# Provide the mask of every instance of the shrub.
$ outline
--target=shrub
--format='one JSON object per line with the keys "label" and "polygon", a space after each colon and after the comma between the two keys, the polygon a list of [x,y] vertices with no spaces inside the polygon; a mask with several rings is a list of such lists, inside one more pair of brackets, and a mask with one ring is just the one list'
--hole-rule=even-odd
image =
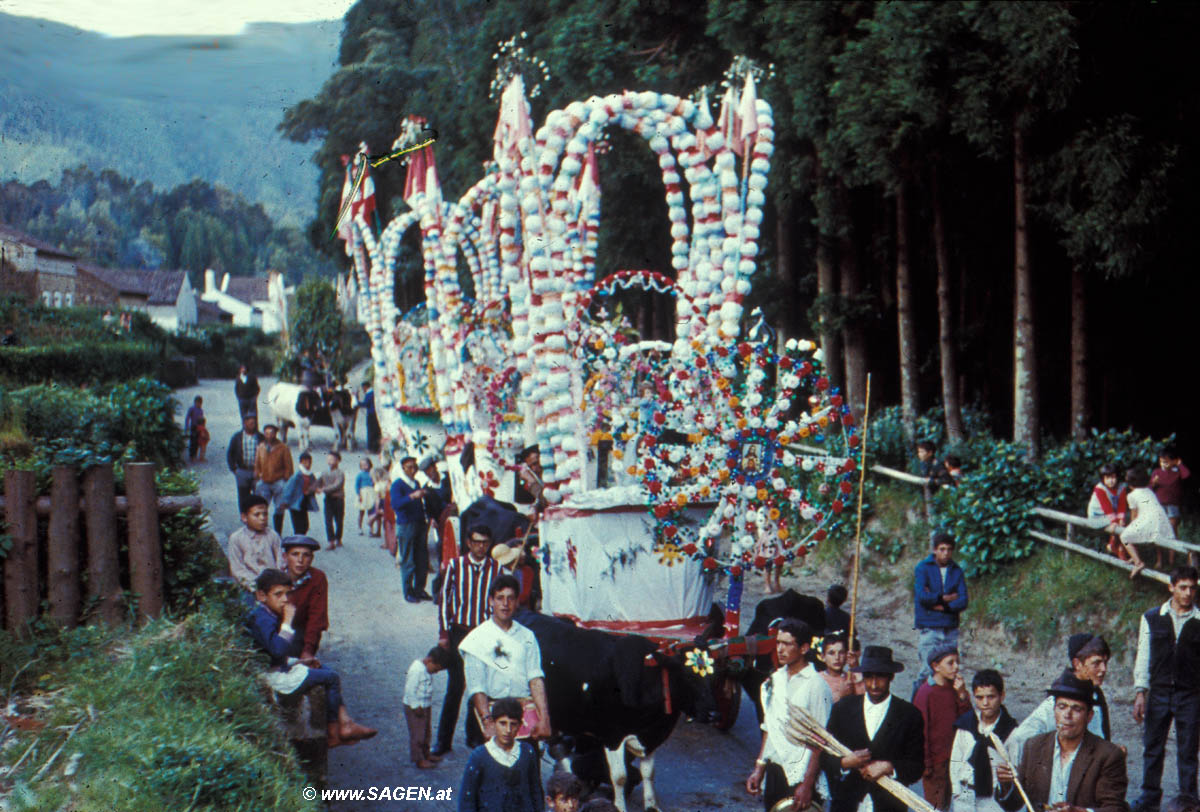
{"label": "shrub", "polygon": [[0,348],[0,379],[19,384],[50,382],[71,386],[118,381],[155,374],[160,366],[160,349],[147,343],[116,340],[95,342],[71,340],[59,344]]}
{"label": "shrub", "polygon": [[1030,529],[1054,530],[1042,520],[1028,513],[1036,505],[1079,514],[1085,506],[1100,465],[1110,461],[1122,467],[1137,464],[1152,466],[1164,441],[1111,430],[1102,433],[1094,432],[1087,439],[1049,446],[1040,462],[1029,462],[1021,445],[999,440],[973,444],[959,486],[942,490],[933,497],[940,520],[957,536],[957,551],[969,573],[993,572],[1000,563],[1028,557],[1038,543],[1027,534]]}

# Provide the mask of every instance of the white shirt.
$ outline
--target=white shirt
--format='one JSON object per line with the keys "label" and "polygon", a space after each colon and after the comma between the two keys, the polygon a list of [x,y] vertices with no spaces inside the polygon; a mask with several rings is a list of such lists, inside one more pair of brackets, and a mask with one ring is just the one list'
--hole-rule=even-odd
{"label": "white shirt", "polygon": [[521,747],[520,742],[514,741],[512,748],[506,751],[497,744],[493,737],[485,743],[486,752],[497,762],[506,768],[513,768],[519,759]]}
{"label": "white shirt", "polygon": [[467,696],[482,693],[491,698],[520,697],[530,696],[529,682],[536,678],[545,678],[541,666],[540,649],[533,632],[514,620],[507,631],[500,628],[491,617],[469,633],[459,646],[464,662]]}
{"label": "white shirt", "polygon": [[[868,741],[872,740],[878,731],[890,707],[891,695],[890,692],[883,701],[877,704],[873,703],[868,696],[864,696],[863,707],[865,725]],[[874,812],[873,800],[868,792],[859,804],[858,812]]]}
{"label": "white shirt", "polygon": [[[793,675],[789,675],[786,667],[778,668],[759,689],[764,710],[764,720],[761,726],[766,738],[761,758],[772,762],[783,768],[789,785],[801,783],[807,771],[814,752],[806,745],[793,744],[786,736],[791,707],[802,708],[822,726],[827,725],[832,706],[832,691],[810,663]],[[821,797],[829,798],[826,790]]]}
{"label": "white shirt", "polygon": [[406,706],[416,709],[431,707],[433,695],[433,683],[432,676],[421,659],[415,659],[407,671],[403,701]]}
{"label": "white shirt", "polygon": [[[976,796],[974,784],[974,766],[971,759],[976,743],[975,737],[968,731],[956,730],[949,767],[952,797],[951,812],[1001,812],[1001,808],[993,797],[980,798]],[[993,747],[989,747],[988,751],[991,767],[993,787],[999,786],[996,771],[997,764],[1002,763],[998,751]],[[995,722],[990,725],[980,725],[979,729],[982,735],[986,736],[994,730]]]}
{"label": "white shirt", "polygon": [[[1140,621],[1137,651],[1135,660],[1134,675],[1135,690],[1149,690],[1150,682],[1150,635],[1149,626],[1144,615]],[[1171,606],[1171,601],[1169,600],[1160,607],[1160,615],[1170,615],[1173,625],[1175,640],[1178,641],[1182,627],[1188,620],[1198,617],[1197,609],[1194,605],[1188,612],[1181,614],[1176,613]]]}
{"label": "white shirt", "polygon": [[1052,764],[1051,781],[1047,806],[1067,802],[1070,775],[1073,765],[1082,744],[1078,744],[1065,763],[1061,757],[1061,747],[1057,736],[1055,736]]}

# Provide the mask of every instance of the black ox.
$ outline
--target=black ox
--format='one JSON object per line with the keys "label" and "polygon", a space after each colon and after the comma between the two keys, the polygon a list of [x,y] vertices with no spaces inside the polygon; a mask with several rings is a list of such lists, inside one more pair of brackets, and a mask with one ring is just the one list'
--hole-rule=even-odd
{"label": "black ox", "polygon": [[[540,646],[550,714],[556,736],[571,737],[582,754],[602,746],[617,807],[624,812],[629,757],[636,757],[643,786],[644,808],[659,809],[653,787],[654,751],[669,737],[682,713],[710,722],[715,713],[711,676],[701,677],[683,663],[685,653],[663,654],[655,643],[644,637],[577,627],[567,620],[523,610],[515,619],[532,630]],[[579,774],[581,766],[572,759],[571,768]]]}

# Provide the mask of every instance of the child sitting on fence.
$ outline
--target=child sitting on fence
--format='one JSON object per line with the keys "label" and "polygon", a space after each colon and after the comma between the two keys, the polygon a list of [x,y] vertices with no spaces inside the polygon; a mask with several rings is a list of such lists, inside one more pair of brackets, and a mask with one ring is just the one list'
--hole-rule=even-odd
{"label": "child sitting on fence", "polygon": [[1117,468],[1111,464],[1106,464],[1100,468],[1100,480],[1093,489],[1087,509],[1087,518],[1098,520],[1102,518],[1108,521],[1106,531],[1110,534],[1108,542],[1108,551],[1123,560],[1130,559],[1117,537],[1128,516],[1128,506],[1127,502],[1128,490],[1126,485],[1120,482]]}
{"label": "child sitting on fence", "polygon": [[[1183,464],[1178,452],[1174,446],[1168,445],[1161,450],[1159,456],[1159,466],[1151,474],[1149,487],[1155,494],[1165,511],[1173,531],[1177,534],[1181,515],[1182,491],[1182,480],[1190,478],[1190,470]],[[1169,565],[1174,565],[1174,550],[1169,552]]]}
{"label": "child sitting on fence", "polygon": [[246,626],[256,646],[270,656],[271,667],[265,676],[265,682],[277,693],[286,695],[305,691],[320,684],[325,689],[327,713],[331,720],[327,726],[327,745],[331,748],[376,736],[377,730],[362,725],[353,720],[342,700],[339,675],[331,669],[310,667],[287,655],[296,634],[291,624],[296,614],[296,606],[287,601],[293,583],[286,573],[277,569],[266,569],[255,580],[256,607],[246,619]]}
{"label": "child sitting on fence", "polygon": [[[1119,537],[1130,556],[1135,568],[1131,574],[1131,578],[1137,575],[1146,566],[1138,554],[1135,544],[1156,543],[1157,539],[1174,539],[1174,534],[1166,514],[1154,493],[1149,488],[1150,476],[1144,468],[1134,467],[1126,471],[1126,483],[1130,488],[1127,498],[1130,516],[1130,524]],[[1161,563],[1161,546],[1158,550],[1159,565]]]}

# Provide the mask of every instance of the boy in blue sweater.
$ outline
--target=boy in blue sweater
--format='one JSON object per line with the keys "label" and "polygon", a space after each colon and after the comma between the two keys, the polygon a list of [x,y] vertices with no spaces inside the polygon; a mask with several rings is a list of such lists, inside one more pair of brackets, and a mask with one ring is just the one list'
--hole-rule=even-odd
{"label": "boy in blue sweater", "polygon": [[545,803],[538,758],[529,742],[515,740],[522,725],[523,708],[519,699],[505,698],[494,701],[491,710],[496,734],[484,744],[474,749],[468,759],[459,794],[459,812],[543,812]]}
{"label": "boy in blue sweater", "polygon": [[276,692],[285,695],[304,691],[316,685],[322,685],[326,694],[327,713],[330,719],[327,729],[327,747],[335,747],[375,736],[377,731],[353,721],[342,701],[339,675],[330,669],[309,667],[288,654],[296,633],[291,625],[297,607],[287,601],[292,586],[290,577],[279,569],[265,569],[255,581],[257,605],[246,620],[247,628],[256,646],[270,656],[271,668],[266,675],[266,683]]}
{"label": "boy in blue sweater", "polygon": [[932,534],[931,541],[933,552],[916,566],[914,573],[915,627],[918,632],[918,648],[922,665],[914,685],[914,694],[921,684],[931,677],[932,670],[928,663],[929,655],[940,648],[958,648],[959,615],[968,606],[968,593],[963,571],[952,559],[956,541],[950,533],[939,529]]}

